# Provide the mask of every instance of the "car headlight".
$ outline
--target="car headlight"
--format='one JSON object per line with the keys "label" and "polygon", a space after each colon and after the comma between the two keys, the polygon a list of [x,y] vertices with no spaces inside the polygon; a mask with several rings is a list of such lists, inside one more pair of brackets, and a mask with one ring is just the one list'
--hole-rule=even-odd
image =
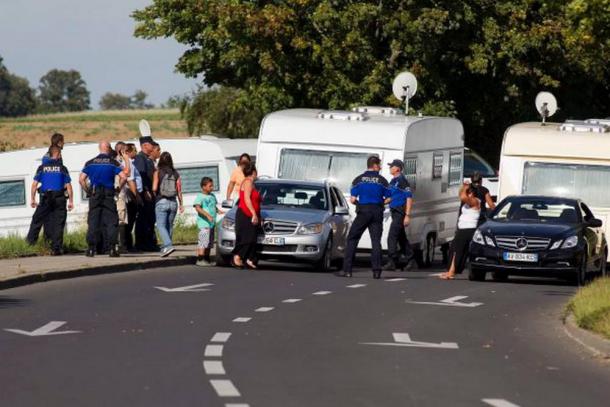
{"label": "car headlight", "polygon": [[230,231],[234,231],[235,229],[235,221],[225,216],[222,221],[222,223],[221,225],[223,229]]}
{"label": "car headlight", "polygon": [[495,244],[492,238],[488,236],[485,236],[485,240],[486,244],[492,247],[495,247]]}
{"label": "car headlight", "polygon": [[554,250],[558,249],[561,245],[563,241],[564,240],[559,240],[557,241],[556,241],[551,245],[550,250]]}
{"label": "car headlight", "polygon": [[311,224],[300,226],[296,234],[318,234],[322,233],[324,224],[320,223],[315,223],[317,224]]}
{"label": "car headlight", "polygon": [[473,236],[473,242],[484,246],[485,245],[485,241],[483,236],[481,232],[478,230],[476,230]]}
{"label": "car headlight", "polygon": [[572,236],[567,238],[566,238],[562,246],[561,246],[563,249],[572,248],[578,245],[578,237],[576,236]]}

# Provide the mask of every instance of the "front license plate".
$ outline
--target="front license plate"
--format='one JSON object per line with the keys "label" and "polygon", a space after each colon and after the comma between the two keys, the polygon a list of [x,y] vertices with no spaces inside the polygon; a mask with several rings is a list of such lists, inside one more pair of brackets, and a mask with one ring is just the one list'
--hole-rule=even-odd
{"label": "front license plate", "polygon": [[504,252],[503,255],[503,259],[506,261],[530,262],[537,262],[538,260],[538,254],[536,253],[518,253]]}
{"label": "front license plate", "polygon": [[281,246],[285,245],[285,239],[282,237],[259,236],[257,240],[259,244],[268,245]]}

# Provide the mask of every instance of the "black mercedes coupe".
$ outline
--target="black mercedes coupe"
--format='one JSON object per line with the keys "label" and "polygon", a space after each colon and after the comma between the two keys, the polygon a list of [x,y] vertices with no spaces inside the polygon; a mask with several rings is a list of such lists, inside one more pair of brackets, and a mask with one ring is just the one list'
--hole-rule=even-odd
{"label": "black mercedes coupe", "polygon": [[541,196],[510,196],[501,201],[485,223],[480,226],[475,233],[470,248],[470,261],[469,280],[484,281],[488,271],[492,272],[493,279],[497,281],[506,280],[509,275],[544,276],[553,276],[567,278],[583,286],[590,276],[596,273],[606,276],[606,262],[608,251],[606,239],[602,229],[602,220],[596,219],[586,204],[576,199]]}

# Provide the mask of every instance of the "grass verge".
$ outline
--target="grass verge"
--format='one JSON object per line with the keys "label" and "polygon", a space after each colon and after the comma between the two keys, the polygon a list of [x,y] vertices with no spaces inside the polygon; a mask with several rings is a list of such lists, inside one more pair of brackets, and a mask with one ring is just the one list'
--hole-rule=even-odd
{"label": "grass verge", "polygon": [[610,277],[606,277],[597,279],[590,284],[580,289],[572,299],[566,309],[573,314],[579,327],[595,332],[604,336],[605,338],[610,339]]}

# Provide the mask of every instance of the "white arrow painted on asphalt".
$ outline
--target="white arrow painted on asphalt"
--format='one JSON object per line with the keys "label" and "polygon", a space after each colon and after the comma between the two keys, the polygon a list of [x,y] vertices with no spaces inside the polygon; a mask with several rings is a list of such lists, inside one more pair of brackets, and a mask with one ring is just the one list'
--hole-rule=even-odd
{"label": "white arrow painted on asphalt", "polygon": [[393,333],[394,342],[382,343],[384,342],[372,342],[360,343],[366,345],[388,346],[403,347],[418,347],[423,348],[446,349],[457,349],[459,348],[457,343],[449,342],[434,343],[417,341],[413,341],[408,333]]}
{"label": "white arrow painted on asphalt", "polygon": [[57,329],[66,324],[68,322],[62,321],[52,321],[39,328],[32,331],[27,331],[16,329],[5,329],[6,331],[22,335],[33,337],[42,336],[61,335],[68,334],[79,333],[82,331],[69,330],[71,331],[54,331]]}
{"label": "white arrow painted on asphalt", "polygon": [[482,399],[483,402],[494,407],[519,407],[519,406],[504,399]]}
{"label": "white arrow painted on asphalt", "polygon": [[483,303],[478,302],[464,303],[460,301],[469,297],[467,296],[455,296],[444,300],[442,300],[439,302],[432,302],[410,301],[405,301],[412,304],[435,305],[444,306],[461,307],[472,308],[477,307],[483,305]]}
{"label": "white arrow painted on asphalt", "polygon": [[211,291],[202,287],[206,287],[214,285],[215,284],[210,283],[202,283],[204,284],[199,284],[188,286],[172,288],[162,287],[153,287],[164,292],[194,292]]}

